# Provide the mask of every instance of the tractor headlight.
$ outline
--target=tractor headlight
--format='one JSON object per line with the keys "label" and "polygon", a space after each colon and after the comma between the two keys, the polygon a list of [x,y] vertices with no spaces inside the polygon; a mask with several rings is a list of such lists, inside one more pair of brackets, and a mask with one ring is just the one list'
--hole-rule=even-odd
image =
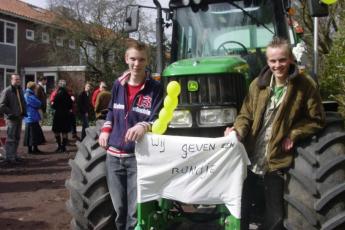
{"label": "tractor headlight", "polygon": [[230,124],[234,122],[237,115],[237,110],[234,108],[221,108],[219,109],[204,109],[200,110],[199,119],[199,126],[203,127],[216,126],[224,126]]}
{"label": "tractor headlight", "polygon": [[192,116],[190,111],[188,110],[175,110],[173,116],[173,117],[169,125],[169,127],[173,128],[177,128],[192,127]]}

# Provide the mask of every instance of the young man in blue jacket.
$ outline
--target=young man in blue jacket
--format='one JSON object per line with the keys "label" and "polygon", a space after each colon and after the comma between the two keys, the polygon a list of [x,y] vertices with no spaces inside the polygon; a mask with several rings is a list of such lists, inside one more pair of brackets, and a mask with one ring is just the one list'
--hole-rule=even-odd
{"label": "young man in blue jacket", "polygon": [[157,117],[163,101],[163,88],[160,83],[152,79],[149,73],[145,71],[148,60],[148,51],[146,45],[137,41],[133,41],[129,43],[125,56],[125,60],[129,69],[116,80],[112,89],[112,97],[109,106],[106,120],[101,130],[99,141],[99,145],[107,149],[106,167],[107,169],[107,181],[113,205],[117,215],[115,221],[116,229],[121,230],[127,230],[134,229],[136,224],[137,179],[137,170],[136,159],[134,153],[135,142],[142,138],[144,134],[150,130],[151,124]]}

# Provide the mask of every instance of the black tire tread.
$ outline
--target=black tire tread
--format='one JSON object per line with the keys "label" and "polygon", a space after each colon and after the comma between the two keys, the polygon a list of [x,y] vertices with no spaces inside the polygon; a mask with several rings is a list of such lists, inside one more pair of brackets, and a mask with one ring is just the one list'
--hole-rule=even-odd
{"label": "black tire tread", "polygon": [[315,174],[316,175],[315,179],[318,181],[320,181],[325,174],[335,167],[344,163],[345,161],[345,155],[341,155],[343,156],[338,156],[331,160],[327,163],[318,169]]}
{"label": "black tire tread", "polygon": [[289,172],[289,174],[293,177],[298,181],[299,181],[302,186],[311,194],[315,196],[319,195],[316,185],[314,184],[312,180],[306,177],[301,174],[296,170],[292,169],[290,169]]}
{"label": "black tire tread", "polygon": [[85,171],[88,172],[89,172],[97,165],[101,162],[104,162],[106,158],[106,154],[99,154],[97,155],[91,159],[85,167]]}
{"label": "black tire tread", "polygon": [[79,151],[84,157],[86,160],[90,160],[91,156],[89,153],[89,152],[85,146],[79,141],[78,142],[77,140],[76,145]]}
{"label": "black tire tread", "polygon": [[338,185],[332,188],[326,192],[316,201],[315,206],[316,211],[321,211],[324,206],[334,198],[340,194],[345,192],[345,182],[343,183]]}
{"label": "black tire tread", "polygon": [[287,171],[288,181],[284,198],[286,209],[286,215],[284,221],[284,226],[288,229],[345,229],[345,222],[344,218],[345,208],[345,172],[345,135],[343,121],[337,113],[326,113],[331,116],[327,119],[327,126],[317,135],[298,144],[296,151],[296,155],[293,166]]}
{"label": "black tire tread", "polygon": [[70,193],[70,197],[66,204],[67,209],[72,216],[72,219],[70,227],[74,230],[81,230],[96,229],[101,230],[116,229],[114,223],[115,213],[113,209],[106,181],[105,167],[106,151],[99,146],[98,141],[99,130],[101,126],[100,124],[96,127],[89,127],[86,131],[87,135],[82,142],[77,142],[78,151],[74,160],[69,160],[69,164],[72,170],[71,173],[71,177],[65,181],[65,185]]}
{"label": "black tire tread", "polygon": [[87,180],[82,171],[75,162],[74,160],[70,159],[68,163],[70,166],[76,177],[72,179],[75,179],[80,182],[84,184],[88,183],[87,182]]}
{"label": "black tire tread", "polygon": [[83,195],[87,195],[91,191],[94,186],[100,182],[100,181],[105,180],[106,174],[104,173],[102,174],[100,174],[93,178],[92,179],[85,187],[82,193]]}
{"label": "black tire tread", "polygon": [[312,226],[316,226],[317,224],[317,218],[314,214],[312,210],[311,210],[296,199],[294,197],[287,195],[285,195],[284,198],[284,200],[288,202],[290,204],[297,210],[298,210],[300,214],[302,214],[305,218]]}
{"label": "black tire tread", "polygon": [[322,225],[321,230],[332,230],[336,228],[345,223],[345,212],[342,212],[330,219]]}
{"label": "black tire tread", "polygon": [[312,152],[308,151],[301,147],[297,147],[297,153],[299,154],[310,164],[314,166],[316,166],[318,162],[317,161],[315,157],[313,156]]}
{"label": "black tire tread", "polygon": [[329,134],[324,137],[320,141],[315,147],[315,151],[316,153],[320,153],[324,151],[324,150],[332,145],[333,145],[338,142],[343,141],[345,140],[345,132],[337,132]]}

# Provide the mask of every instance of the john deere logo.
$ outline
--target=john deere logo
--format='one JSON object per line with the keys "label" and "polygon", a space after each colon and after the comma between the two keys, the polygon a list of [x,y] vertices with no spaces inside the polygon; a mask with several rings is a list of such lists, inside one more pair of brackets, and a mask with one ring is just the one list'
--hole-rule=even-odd
{"label": "john deere logo", "polygon": [[189,82],[188,80],[188,90],[189,92],[193,92],[198,91],[199,86],[197,81],[190,80]]}

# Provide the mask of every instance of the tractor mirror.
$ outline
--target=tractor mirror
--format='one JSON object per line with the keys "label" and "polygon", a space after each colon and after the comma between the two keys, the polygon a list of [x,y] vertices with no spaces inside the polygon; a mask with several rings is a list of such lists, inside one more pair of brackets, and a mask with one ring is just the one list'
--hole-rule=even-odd
{"label": "tractor mirror", "polygon": [[129,33],[130,32],[134,32],[138,30],[139,18],[139,6],[128,6],[126,9],[125,29],[125,31]]}

